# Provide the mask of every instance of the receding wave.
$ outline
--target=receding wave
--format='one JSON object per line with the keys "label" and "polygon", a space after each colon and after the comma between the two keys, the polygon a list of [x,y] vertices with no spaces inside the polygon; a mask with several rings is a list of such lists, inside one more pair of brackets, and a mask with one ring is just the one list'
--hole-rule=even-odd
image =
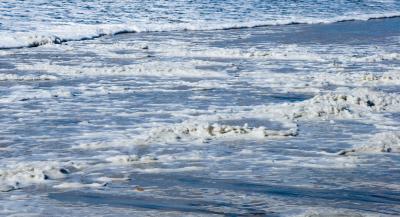
{"label": "receding wave", "polygon": [[54,26],[42,31],[38,30],[34,32],[0,32],[0,49],[12,49],[34,47],[49,44],[61,44],[70,41],[77,41],[94,39],[109,35],[115,35],[127,33],[148,32],[188,31],[200,31],[221,30],[238,29],[286,25],[311,24],[324,24],[353,21],[364,21],[380,19],[396,18],[400,17],[400,13],[370,15],[358,15],[357,17],[347,16],[342,16],[326,19],[305,18],[301,19],[287,19],[271,21],[260,21],[236,23],[216,24],[201,23],[199,24],[186,23],[164,24],[159,24],[137,25],[133,23],[119,24],[98,24],[94,25],[84,24],[77,24],[69,23],[64,25]]}

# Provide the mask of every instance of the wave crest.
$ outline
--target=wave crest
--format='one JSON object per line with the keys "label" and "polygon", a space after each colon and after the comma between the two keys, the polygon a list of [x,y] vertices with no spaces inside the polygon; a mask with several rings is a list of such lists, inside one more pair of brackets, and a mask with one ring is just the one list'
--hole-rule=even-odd
{"label": "wave crest", "polygon": [[114,35],[126,33],[147,32],[189,31],[200,31],[223,30],[251,28],[270,26],[308,24],[324,24],[351,21],[364,21],[376,19],[383,19],[400,17],[400,13],[395,13],[380,14],[366,15],[358,15],[357,17],[349,16],[339,16],[334,18],[324,19],[311,19],[307,18],[299,19],[286,19],[270,21],[255,21],[251,22],[218,24],[202,23],[184,23],[162,24],[151,24],[140,26],[133,23],[117,24],[100,24],[94,25],[84,24],[68,23],[64,25],[55,26],[38,28],[37,32],[0,32],[0,49],[11,49],[31,47],[36,47],[48,44],[59,44],[70,41],[75,41],[95,39],[107,35]]}

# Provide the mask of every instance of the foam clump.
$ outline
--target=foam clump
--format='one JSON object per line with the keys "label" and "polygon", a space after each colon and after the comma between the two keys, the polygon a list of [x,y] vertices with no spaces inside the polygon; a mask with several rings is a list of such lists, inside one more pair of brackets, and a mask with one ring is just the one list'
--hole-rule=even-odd
{"label": "foam clump", "polygon": [[367,81],[389,81],[394,80],[394,78],[390,76],[384,75],[381,76],[372,74],[367,74],[362,77],[362,80]]}
{"label": "foam clump", "polygon": [[363,75],[362,79],[361,80],[365,82],[369,82],[381,84],[381,83],[386,84],[384,83],[393,84],[399,84],[400,82],[400,72],[395,70],[391,71],[389,71],[382,74],[374,74],[370,73]]}
{"label": "foam clump", "polygon": [[153,162],[157,160],[157,158],[153,156],[146,156],[128,155],[117,155],[115,156],[109,157],[105,159],[106,161],[111,163],[114,164],[123,164],[140,163],[149,163]]}
{"label": "foam clump", "polygon": [[400,153],[400,132],[382,132],[384,133],[379,133],[373,136],[367,143],[367,144],[357,146],[349,150],[346,150],[339,152],[339,155],[349,155],[357,153]]}
{"label": "foam clump", "polygon": [[57,80],[57,78],[56,76],[48,75],[25,75],[7,74],[0,74],[0,81],[30,81],[53,80]]}
{"label": "foam clump", "polygon": [[70,173],[70,170],[64,167],[57,165],[53,165],[46,163],[34,165],[29,164],[24,164],[20,163],[12,167],[0,168],[0,191],[10,191],[30,186],[36,184],[41,184],[46,182],[49,180],[59,179],[63,178]]}
{"label": "foam clump", "polygon": [[360,117],[369,112],[378,112],[394,110],[400,105],[400,95],[374,91],[367,89],[347,89],[346,91],[338,92],[332,92],[316,96],[308,100],[295,104],[293,108],[289,109],[293,112],[288,114],[293,118],[355,118]]}
{"label": "foam clump", "polygon": [[153,129],[150,135],[151,135],[147,140],[163,141],[172,142],[180,141],[190,139],[205,141],[213,139],[256,139],[268,137],[281,137],[296,136],[298,132],[297,133],[297,128],[285,130],[270,130],[263,126],[257,127],[251,127],[246,124],[241,126],[231,125],[227,125],[216,123],[196,123],[184,122],[171,127],[165,127]]}
{"label": "foam clump", "polygon": [[168,77],[226,77],[225,72],[217,72],[210,70],[200,69],[197,67],[206,65],[210,62],[197,60],[195,60],[188,62],[147,62],[129,65],[117,66],[105,66],[101,64],[88,64],[81,66],[75,66],[56,64],[45,62],[28,65],[17,65],[17,70],[32,71],[41,71],[69,77],[74,76],[113,76],[117,75],[122,76],[135,76]]}

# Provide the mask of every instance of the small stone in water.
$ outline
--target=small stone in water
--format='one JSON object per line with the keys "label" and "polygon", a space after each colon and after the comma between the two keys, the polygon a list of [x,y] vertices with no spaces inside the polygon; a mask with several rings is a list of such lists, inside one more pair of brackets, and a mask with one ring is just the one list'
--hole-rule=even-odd
{"label": "small stone in water", "polygon": [[144,190],[145,189],[139,186],[136,186],[134,190],[136,191],[143,192]]}

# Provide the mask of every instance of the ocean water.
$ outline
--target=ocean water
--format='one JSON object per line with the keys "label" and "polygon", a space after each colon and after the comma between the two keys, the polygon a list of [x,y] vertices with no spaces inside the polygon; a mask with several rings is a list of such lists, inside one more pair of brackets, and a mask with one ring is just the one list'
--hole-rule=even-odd
{"label": "ocean water", "polygon": [[84,1],[0,1],[0,216],[313,216],[400,216],[400,1],[392,1]]}
{"label": "ocean water", "polygon": [[400,6],[397,0],[367,1],[240,1],[220,1],[216,0],[202,1],[192,1],[182,0],[170,2],[166,1],[138,1],[134,0],[116,1],[58,1],[36,0],[34,1],[0,1],[0,8],[0,48],[12,48],[32,46],[48,43],[59,43],[65,41],[95,38],[104,35],[109,35],[126,32],[142,32],[188,30],[209,30],[274,25],[283,25],[295,23],[328,23],[349,20],[367,20],[373,18],[400,16]]}

